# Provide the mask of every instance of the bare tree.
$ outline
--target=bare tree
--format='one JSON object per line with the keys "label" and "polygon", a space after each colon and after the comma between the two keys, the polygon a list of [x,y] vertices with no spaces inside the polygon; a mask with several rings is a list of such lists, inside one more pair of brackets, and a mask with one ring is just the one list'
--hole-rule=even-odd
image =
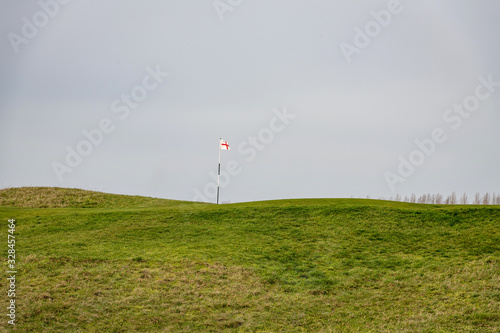
{"label": "bare tree", "polygon": [[482,202],[483,205],[489,205],[490,203],[490,194],[487,192],[486,192],[483,197]]}
{"label": "bare tree", "polygon": [[443,196],[441,194],[437,194],[435,199],[435,203],[439,205],[442,204],[443,200]]}
{"label": "bare tree", "polygon": [[451,196],[447,196],[444,202],[444,204],[448,205],[451,204]]}
{"label": "bare tree", "polygon": [[455,192],[452,192],[451,196],[450,197],[450,204],[453,205],[457,204],[457,197]]}
{"label": "bare tree", "polygon": [[480,205],[481,203],[481,197],[479,192],[476,192],[475,195],[473,203],[476,205]]}
{"label": "bare tree", "polygon": [[460,203],[464,205],[468,204],[468,197],[466,193],[464,193],[460,200]]}
{"label": "bare tree", "polygon": [[434,193],[430,198],[430,203],[435,204],[436,204],[436,196]]}
{"label": "bare tree", "polygon": [[405,196],[404,202],[409,202],[409,200],[408,196]]}
{"label": "bare tree", "polygon": [[421,204],[425,203],[425,195],[421,195],[420,197],[419,195],[417,202],[419,203],[423,203]]}
{"label": "bare tree", "polygon": [[413,193],[412,193],[410,198],[410,202],[412,203],[416,203],[416,195]]}
{"label": "bare tree", "polygon": [[429,195],[427,194],[423,194],[422,197],[423,200],[421,200],[425,203],[429,203]]}
{"label": "bare tree", "polygon": [[491,199],[491,204],[494,205],[500,205],[500,195],[498,195],[495,193],[493,193]]}
{"label": "bare tree", "polygon": [[399,194],[397,194],[395,198],[395,201],[401,201],[401,195]]}

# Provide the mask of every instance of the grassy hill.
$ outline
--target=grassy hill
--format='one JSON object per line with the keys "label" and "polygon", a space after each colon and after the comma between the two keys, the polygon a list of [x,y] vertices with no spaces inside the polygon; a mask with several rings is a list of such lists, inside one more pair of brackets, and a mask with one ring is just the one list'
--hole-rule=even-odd
{"label": "grassy hill", "polygon": [[[355,199],[286,200],[224,205],[217,205],[114,195],[77,190],[46,188],[23,188],[0,191],[0,218],[7,224],[7,219],[16,219],[17,291],[17,331],[22,332],[256,332],[500,332],[500,206],[438,206]],[[7,291],[6,278],[0,280],[0,290]],[[0,330],[8,327],[5,317],[0,323]],[[7,233],[5,228],[4,259],[7,248]]]}
{"label": "grassy hill", "polygon": [[178,201],[136,196],[118,195],[92,191],[88,191],[79,189],[39,187],[25,187],[21,188],[12,188],[0,190],[0,206],[34,208],[125,208],[136,208],[171,206],[172,204],[187,203]]}

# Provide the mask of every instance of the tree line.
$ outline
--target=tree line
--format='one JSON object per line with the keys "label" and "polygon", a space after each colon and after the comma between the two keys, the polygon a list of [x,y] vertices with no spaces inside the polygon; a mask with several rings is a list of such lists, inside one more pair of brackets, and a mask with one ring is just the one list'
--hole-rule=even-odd
{"label": "tree line", "polygon": [[458,197],[456,193],[452,192],[451,194],[445,197],[441,194],[424,194],[420,196],[413,194],[409,196],[402,197],[401,195],[397,194],[395,198],[390,197],[389,201],[396,201],[412,203],[433,204],[440,204],[453,205],[460,204],[467,205],[465,204],[484,205],[500,205],[500,194],[490,193],[481,194],[477,192],[472,198],[467,197],[469,196],[465,192],[462,196]]}

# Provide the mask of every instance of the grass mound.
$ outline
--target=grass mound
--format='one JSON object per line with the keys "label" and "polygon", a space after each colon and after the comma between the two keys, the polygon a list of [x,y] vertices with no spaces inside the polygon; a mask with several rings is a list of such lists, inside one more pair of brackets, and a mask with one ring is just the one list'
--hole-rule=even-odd
{"label": "grass mound", "polygon": [[178,201],[162,199],[151,198],[136,196],[118,195],[99,192],[76,189],[48,187],[23,187],[21,188],[10,188],[0,190],[0,206],[11,207],[44,208],[117,208],[140,207],[151,207],[166,206],[178,203]]}
{"label": "grass mound", "polygon": [[[137,197],[118,197],[109,199],[121,204],[118,208],[65,208],[53,209],[0,207],[0,219],[16,219],[16,248],[18,272],[18,332],[256,332],[499,332],[500,325],[500,206],[436,206],[366,200],[334,199],[271,201],[224,205],[184,203],[137,206]],[[7,279],[0,279],[0,289],[7,290]],[[7,329],[6,320],[0,322],[0,328]]]}

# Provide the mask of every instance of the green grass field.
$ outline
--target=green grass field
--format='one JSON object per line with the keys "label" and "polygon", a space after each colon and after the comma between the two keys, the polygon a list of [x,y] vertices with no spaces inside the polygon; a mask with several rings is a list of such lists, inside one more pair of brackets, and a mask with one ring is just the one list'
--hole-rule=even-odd
{"label": "green grass field", "polygon": [[358,199],[326,199],[286,200],[223,205],[216,205],[114,195],[69,189],[24,188],[0,190],[0,217],[3,222],[3,276],[0,280],[3,309],[0,331],[13,330],[7,322],[7,219],[16,219],[16,331],[25,332],[500,332],[500,206],[441,206]]}

